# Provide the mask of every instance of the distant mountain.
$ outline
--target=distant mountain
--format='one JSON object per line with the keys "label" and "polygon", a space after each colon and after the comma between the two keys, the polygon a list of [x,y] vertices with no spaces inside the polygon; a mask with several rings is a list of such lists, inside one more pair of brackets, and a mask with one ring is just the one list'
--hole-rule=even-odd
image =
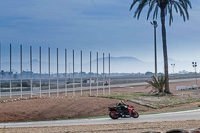
{"label": "distant mountain", "polygon": [[[141,60],[134,57],[111,57],[111,73],[137,73],[139,72],[144,73],[148,71],[154,72],[155,70],[155,63],[153,62],[147,62],[141,61]],[[169,73],[173,73],[173,68],[171,64],[175,64],[174,71],[177,72],[184,70],[189,71],[194,71],[194,69],[192,66],[192,61],[179,61],[169,58],[168,61]],[[16,61],[12,61],[12,71],[17,72],[21,71],[20,70],[20,63]],[[38,73],[39,71],[39,60],[37,59],[33,59],[33,71]],[[101,73],[103,72],[103,59],[99,57],[98,68],[98,72]],[[47,73],[48,71],[48,63],[43,61],[42,62],[42,73]],[[3,70],[8,71],[9,71],[10,62],[2,62],[1,65]],[[158,72],[164,72],[164,70],[163,61],[159,61],[157,64],[158,70]],[[83,64],[83,71],[85,72],[89,72],[90,70],[90,62],[88,62]],[[23,62],[23,70],[25,71],[30,70],[30,63],[28,60],[27,62]],[[92,61],[92,72],[96,73],[97,71],[97,63],[96,59]],[[57,67],[56,63],[51,62],[51,73],[56,73]],[[64,62],[59,62],[59,72],[62,73],[64,72],[65,68]],[[75,72],[80,72],[80,63],[75,61]],[[105,73],[108,73],[108,57],[105,57]],[[69,67],[69,62],[67,68],[68,73],[73,71],[72,70],[72,64],[71,62]],[[199,72],[198,70],[197,68],[197,72]]]}
{"label": "distant mountain", "polygon": [[[124,62],[129,61],[138,62],[142,62],[142,61],[134,57],[127,57],[123,56],[125,57],[111,57],[111,60],[114,61],[123,61]],[[108,57],[104,58],[107,60],[108,60]],[[102,58],[99,59],[102,60]]]}
{"label": "distant mountain", "polygon": [[[120,61],[125,62],[129,61],[138,62],[144,62],[134,57],[130,57],[126,56],[128,57],[125,56],[123,57],[110,57],[110,60],[112,60],[112,62],[115,61]],[[103,58],[99,58],[99,60],[98,58],[99,62],[103,61]],[[107,61],[108,61],[108,57],[105,57],[104,60]],[[92,60],[92,62],[96,62],[96,58],[95,60]]]}
{"label": "distant mountain", "polygon": [[[148,71],[155,72],[155,62],[147,62],[141,61],[141,60],[134,57],[111,57],[111,73],[116,72],[133,73],[137,73],[139,72],[144,73]],[[173,73],[173,70],[174,68],[174,72],[178,73],[178,72],[183,70],[190,71],[194,71],[194,69],[192,66],[192,61],[181,61],[175,60],[171,58],[168,58],[168,67],[169,73]],[[157,64],[157,71],[160,72],[164,72],[164,62],[162,61],[158,61]],[[105,71],[108,72],[108,57],[106,57],[105,60]],[[102,64],[103,60],[101,57],[99,60],[99,71],[102,71]],[[96,71],[96,60],[93,60],[92,63],[93,65],[92,70]],[[84,65],[88,66],[85,68],[87,69],[89,65],[89,64],[88,63]],[[175,66],[173,69],[173,66],[170,64],[175,64]],[[198,69],[197,70],[198,72]]]}
{"label": "distant mountain", "polygon": [[[142,72],[147,70],[149,70],[145,68],[147,67],[147,68],[149,67],[149,63],[144,62],[134,57],[111,57],[111,70],[112,74],[114,72],[126,72],[124,73],[128,72],[132,73],[133,72]],[[99,72],[102,72],[103,70],[103,58],[100,58],[99,59]],[[97,60],[95,59],[96,60],[92,60],[92,70],[96,71],[97,67],[96,66]],[[108,57],[106,57],[104,58],[105,60],[105,72],[108,73]],[[83,69],[84,67],[86,71],[89,71],[89,62],[83,65]],[[144,69],[146,70],[143,70]]]}

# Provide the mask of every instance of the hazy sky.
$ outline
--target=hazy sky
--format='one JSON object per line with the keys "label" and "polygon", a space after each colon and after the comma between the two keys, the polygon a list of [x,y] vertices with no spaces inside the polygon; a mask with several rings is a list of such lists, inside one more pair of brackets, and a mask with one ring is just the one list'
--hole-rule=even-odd
{"label": "hazy sky", "polygon": [[[50,46],[55,51],[57,47],[64,52],[63,48],[67,48],[70,52],[74,48],[77,54],[81,50],[83,50],[84,54],[89,54],[90,49],[94,52],[105,52],[107,55],[110,51],[111,56],[117,57],[122,56],[130,56],[138,58],[144,61],[150,62],[154,61],[154,56],[153,27],[150,23],[152,20],[152,16],[147,22],[146,17],[146,9],[142,12],[140,20],[133,18],[133,11],[129,12],[129,8],[132,0],[0,0],[0,41],[2,44],[3,54],[7,55],[4,59],[8,56],[9,43],[12,43],[15,57],[19,55],[17,51],[19,51],[19,45],[23,43],[25,55],[28,50],[29,45],[33,45],[34,52],[37,52],[39,46],[42,46],[43,53],[47,53],[47,47]],[[193,0],[191,1],[193,8],[189,11],[190,17],[190,21],[183,22],[182,18],[174,13],[174,22],[170,28],[168,25],[168,17],[167,20],[167,35],[168,57],[177,60],[189,60],[191,61],[200,59],[200,0]],[[158,61],[163,59],[162,53],[161,30],[160,17],[158,17],[157,39],[158,51]],[[38,53],[36,53],[35,58],[37,57]]]}

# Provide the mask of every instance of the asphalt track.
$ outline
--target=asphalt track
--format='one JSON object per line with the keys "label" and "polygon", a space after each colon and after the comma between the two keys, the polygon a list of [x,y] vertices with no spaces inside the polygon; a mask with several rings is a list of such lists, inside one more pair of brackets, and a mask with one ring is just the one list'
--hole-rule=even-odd
{"label": "asphalt track", "polygon": [[[111,88],[120,87],[125,87],[134,86],[141,85],[145,85],[148,83],[144,82],[137,82],[139,83],[134,83],[122,84],[118,84],[110,85]],[[171,80],[168,82],[174,83],[172,82],[177,82],[192,81],[196,79],[193,78],[189,78],[191,79],[179,79]],[[12,96],[20,95],[22,93],[19,91],[14,91],[16,92],[12,92]],[[1,96],[10,96],[10,92],[1,92]],[[38,90],[34,91],[33,90],[33,95],[36,95],[40,94],[40,91]],[[59,88],[58,91],[59,93],[67,91],[63,88]],[[26,95],[31,93],[31,91],[24,91],[22,92],[24,96],[25,95]],[[43,94],[48,94],[49,90],[48,92],[48,88],[47,90],[42,90],[41,93]],[[51,89],[51,93],[56,93],[57,91],[57,89]],[[83,87],[82,90],[89,90],[90,88],[91,87]],[[67,90],[68,92],[73,91],[73,88],[67,88]],[[75,90],[76,91],[80,91],[81,89],[80,87],[76,87]],[[97,86],[92,86],[91,89],[93,90],[98,88],[97,87]],[[102,86],[98,86],[99,89],[103,88],[104,87]],[[103,86],[106,88],[110,87],[108,86]]]}
{"label": "asphalt track", "polygon": [[7,127],[39,127],[56,126],[60,126],[79,125],[88,125],[107,124],[113,124],[128,123],[132,123],[151,122],[170,121],[174,121],[193,120],[200,120],[200,109],[195,109],[197,110],[192,110],[177,112],[173,112],[156,114],[142,115],[138,118],[137,119],[131,118],[122,118],[115,120],[113,120],[109,118],[88,119],[84,119],[66,120],[48,121],[30,122],[8,123],[0,123],[0,128]]}

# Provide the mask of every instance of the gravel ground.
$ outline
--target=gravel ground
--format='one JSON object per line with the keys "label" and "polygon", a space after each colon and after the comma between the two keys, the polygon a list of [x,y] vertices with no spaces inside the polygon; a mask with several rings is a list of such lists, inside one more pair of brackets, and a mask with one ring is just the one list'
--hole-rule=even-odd
{"label": "gravel ground", "polygon": [[132,123],[120,124],[116,124],[96,125],[90,125],[70,126],[50,127],[29,128],[8,128],[0,129],[0,132],[5,133],[77,133],[81,132],[88,133],[113,133],[138,133],[150,131],[154,131],[161,132],[163,133],[172,129],[184,129],[189,131],[195,129],[200,128],[200,120],[191,120],[187,121],[182,121],[168,122],[164,122],[138,123]]}

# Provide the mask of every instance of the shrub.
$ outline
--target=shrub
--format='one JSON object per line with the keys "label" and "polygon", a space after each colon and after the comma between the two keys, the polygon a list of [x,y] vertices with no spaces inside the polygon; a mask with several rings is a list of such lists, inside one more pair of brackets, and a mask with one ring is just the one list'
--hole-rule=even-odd
{"label": "shrub", "polygon": [[165,80],[164,76],[160,75],[162,76],[158,76],[157,78],[154,76],[152,76],[152,81],[146,81],[149,85],[145,88],[147,88],[151,86],[156,92],[163,93],[164,92],[164,88],[163,90],[165,84]]}
{"label": "shrub", "polygon": [[[22,88],[23,87],[30,87],[30,85],[26,82],[22,82]],[[21,85],[21,83],[19,83],[15,86],[18,87],[20,87]]]}

